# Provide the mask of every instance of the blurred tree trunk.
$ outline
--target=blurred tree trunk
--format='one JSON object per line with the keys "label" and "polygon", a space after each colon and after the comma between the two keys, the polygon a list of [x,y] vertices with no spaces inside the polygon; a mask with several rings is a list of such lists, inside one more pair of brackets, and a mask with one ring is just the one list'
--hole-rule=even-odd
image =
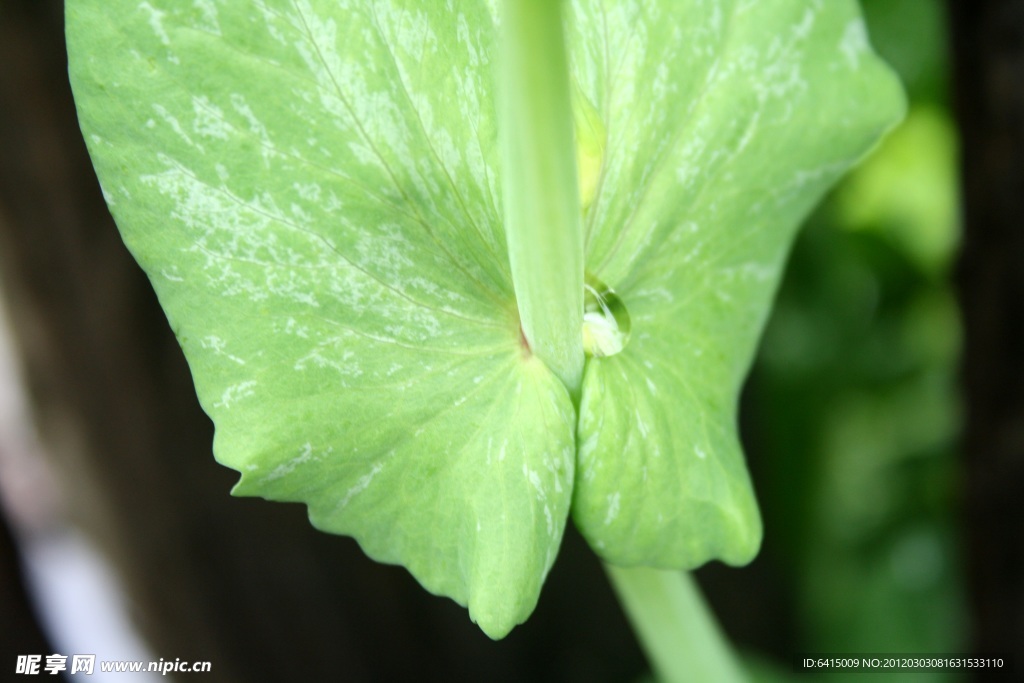
{"label": "blurred tree trunk", "polygon": [[[961,130],[965,233],[957,281],[966,329],[962,372],[966,407],[964,443],[967,474],[966,503],[966,532],[974,625],[974,651],[980,654],[1004,653],[1019,659],[1024,654],[1024,519],[1019,512],[1024,495],[1024,249],[1024,3],[1020,0],[952,0],[950,16],[954,44],[956,106]],[[1005,675],[987,672],[993,681]]]}
{"label": "blurred tree trunk", "polygon": [[404,570],[373,564],[350,539],[321,535],[309,526],[302,507],[227,496],[236,475],[214,463],[211,453],[212,427],[199,408],[184,359],[144,277],[123,246],[105,206],[78,130],[67,80],[61,3],[55,0],[0,0],[0,273],[40,432],[64,480],[70,509],[115,563],[134,609],[134,615],[156,658],[212,661],[212,681],[350,680],[626,680],[644,668],[643,661],[596,562],[576,536],[570,534],[535,617],[500,644],[492,643],[471,624],[465,611],[422,590]]}

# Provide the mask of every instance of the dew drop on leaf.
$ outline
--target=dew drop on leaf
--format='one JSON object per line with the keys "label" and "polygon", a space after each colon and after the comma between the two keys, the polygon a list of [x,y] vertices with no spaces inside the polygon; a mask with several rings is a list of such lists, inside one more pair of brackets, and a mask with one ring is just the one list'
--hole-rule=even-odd
{"label": "dew drop on leaf", "polygon": [[585,352],[588,356],[599,358],[614,355],[622,351],[628,341],[631,327],[630,316],[623,302],[611,288],[588,272],[585,277],[584,290],[583,343]]}

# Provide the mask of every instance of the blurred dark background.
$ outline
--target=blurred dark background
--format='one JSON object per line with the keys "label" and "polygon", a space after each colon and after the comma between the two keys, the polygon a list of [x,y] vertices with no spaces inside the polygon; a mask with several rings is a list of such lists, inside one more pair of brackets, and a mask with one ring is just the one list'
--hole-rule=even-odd
{"label": "blurred dark background", "polygon": [[[1003,653],[1024,677],[1024,2],[1018,0],[864,0],[872,42],[904,79],[911,103],[906,121],[815,211],[798,241],[742,405],[742,430],[768,530],[763,551],[747,569],[707,566],[697,573],[725,628],[765,680],[789,679],[798,652]],[[66,74],[61,1],[0,0],[0,292],[35,430],[0,418],[0,465],[6,514],[0,538],[0,680],[12,675],[16,654],[48,654],[70,646],[45,633],[26,593],[26,571],[17,549],[70,524],[86,533],[111,563],[132,619],[155,658],[212,661],[209,681],[350,680],[632,681],[644,675],[646,664],[593,555],[571,530],[532,619],[498,644],[486,639],[456,604],[429,595],[402,569],[373,564],[351,540],[313,532],[302,507],[227,496],[236,475],[211,459],[212,426],[197,405],[187,367],[146,281],[122,245],[102,199],[78,130]],[[56,483],[32,474],[30,433],[37,433]],[[971,675],[919,674],[917,681],[1014,680],[1005,670]]]}

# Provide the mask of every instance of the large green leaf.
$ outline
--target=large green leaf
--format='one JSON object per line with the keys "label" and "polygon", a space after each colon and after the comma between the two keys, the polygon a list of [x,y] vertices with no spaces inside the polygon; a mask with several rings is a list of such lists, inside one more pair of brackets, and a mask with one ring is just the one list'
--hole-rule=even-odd
{"label": "large green leaf", "polygon": [[572,501],[576,521],[597,551],[614,562],[688,567],[715,557],[742,563],[757,549],[761,527],[735,434],[736,397],[797,222],[830,183],[868,149],[899,113],[902,100],[894,80],[870,53],[852,0],[580,2],[569,15],[568,48],[589,134],[607,133],[580,158],[600,161],[600,175],[584,196],[587,269],[616,290],[633,323],[623,352],[587,362],[579,418],[565,386],[522,343],[500,207],[493,62],[497,24],[492,6],[476,0],[441,3],[406,0],[67,0],[69,55],[80,119],[106,195],[126,242],[149,275],[192,367],[200,400],[216,424],[215,457],[242,474],[236,493],[307,502],[314,525],[356,537],[372,558],[404,564],[428,589],[464,603],[487,634],[498,637],[529,616],[557,550]]}
{"label": "large green leaf", "polygon": [[145,3],[101,1],[68,3],[69,44],[81,116],[105,191],[129,247],[148,271],[191,365],[200,399],[216,425],[215,456],[243,474],[235,492],[309,503],[311,521],[323,530],[354,535],[372,558],[405,564],[427,588],[465,603],[486,632],[499,637],[530,614],[565,528],[572,486],[575,414],[566,392],[539,361],[521,358],[517,319],[494,192],[494,131],[488,58],[494,23],[489,12],[467,3],[467,16],[365,3],[355,8],[332,2]]}
{"label": "large green leaf", "polygon": [[760,544],[760,520],[736,434],[737,399],[797,225],[820,195],[899,118],[904,102],[896,77],[871,53],[855,2],[798,0],[694,2],[580,3],[573,42],[577,77],[605,121],[608,138],[601,189],[587,221],[587,268],[616,291],[630,311],[633,333],[622,354],[591,360],[586,372],[578,433],[580,441],[573,517],[597,551],[612,562],[688,568],[716,557],[731,563],[749,562]]}

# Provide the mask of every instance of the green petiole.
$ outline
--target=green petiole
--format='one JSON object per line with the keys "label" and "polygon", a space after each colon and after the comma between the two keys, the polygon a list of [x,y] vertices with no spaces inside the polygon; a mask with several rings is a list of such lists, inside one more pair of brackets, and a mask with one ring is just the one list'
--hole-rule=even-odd
{"label": "green petiole", "polygon": [[534,353],[559,377],[575,400],[579,397],[584,359],[582,338],[584,277],[582,220],[576,169],[570,85],[562,22],[562,3],[550,0],[506,0],[502,5],[499,135],[503,164],[504,219],[513,281],[524,339]]}
{"label": "green petiole", "polygon": [[691,575],[687,572],[655,569],[643,567],[625,568],[606,565],[606,570],[658,678],[662,683],[683,683],[695,681],[714,681],[718,683],[742,683],[746,678]]}

